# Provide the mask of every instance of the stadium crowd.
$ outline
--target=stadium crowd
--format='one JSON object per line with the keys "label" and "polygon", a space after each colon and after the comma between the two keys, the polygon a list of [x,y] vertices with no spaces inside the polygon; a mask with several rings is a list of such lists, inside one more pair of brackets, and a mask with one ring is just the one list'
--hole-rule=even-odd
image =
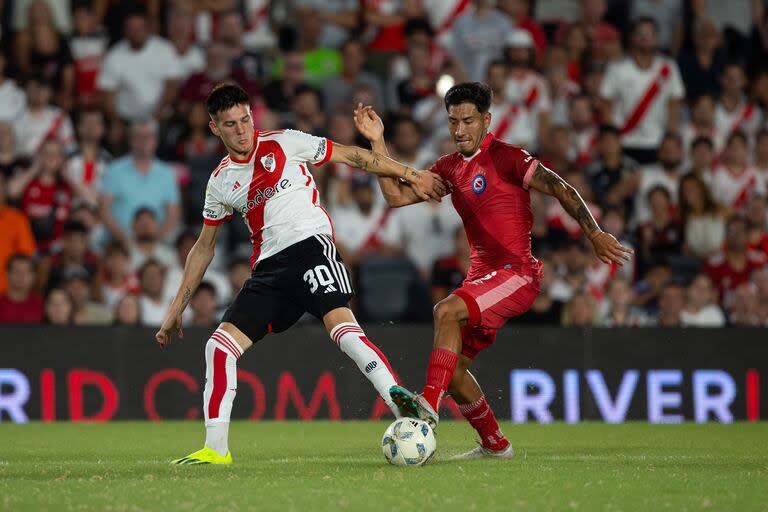
{"label": "stadium crowd", "polygon": [[[636,250],[632,263],[620,268],[598,262],[580,234],[578,226],[553,199],[533,193],[533,251],[546,268],[541,292],[530,311],[514,323],[580,326],[768,326],[768,200],[768,68],[768,17],[763,0],[472,0],[13,0],[0,2],[0,301],[0,323],[46,323],[56,325],[159,325],[180,281],[184,262],[197,236],[207,179],[226,151],[209,130],[204,100],[215,84],[232,79],[252,93],[256,129],[295,128],[347,144],[366,144],[356,133],[351,112],[358,102],[374,106],[384,119],[392,158],[426,169],[442,154],[454,151],[441,98],[453,82],[484,80],[494,90],[491,131],[500,139],[525,148],[576,187],[603,228]],[[432,304],[460,285],[469,264],[469,249],[461,224],[449,200],[389,210],[371,175],[342,165],[326,165],[313,172],[333,221],[339,250],[355,275],[357,316],[366,321],[430,321]],[[213,265],[189,304],[187,324],[211,327],[249,275],[250,238],[245,225],[237,219],[226,224]]]}

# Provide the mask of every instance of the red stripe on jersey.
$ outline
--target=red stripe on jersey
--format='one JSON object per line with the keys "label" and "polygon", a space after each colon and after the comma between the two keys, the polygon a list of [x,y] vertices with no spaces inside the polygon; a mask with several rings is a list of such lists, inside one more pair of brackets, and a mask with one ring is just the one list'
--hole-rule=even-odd
{"label": "red stripe on jersey", "polygon": [[459,0],[454,7],[452,11],[443,21],[440,25],[435,32],[438,34],[441,34],[451,29],[453,25],[456,20],[469,6],[471,0]]}
{"label": "red stripe on jersey", "polygon": [[309,186],[310,185],[312,181],[312,177],[311,176],[304,165],[300,163],[299,166],[303,175],[307,178],[307,183],[306,181],[305,186]]}
{"label": "red stripe on jersey", "polygon": [[333,144],[331,139],[325,139],[327,144],[326,152],[324,158],[320,161],[316,163],[313,164],[318,167],[323,165],[328,162],[331,158],[333,150]]}
{"label": "red stripe on jersey", "polygon": [[[335,241],[335,231],[333,223],[331,218],[327,211],[323,206],[317,205],[323,212],[326,216],[328,218],[329,224],[330,224],[332,233],[331,232],[331,236]],[[317,192],[317,190],[315,190],[315,195]]]}
{"label": "red stripe on jersey", "polygon": [[[254,200],[260,190],[269,187],[275,187],[282,177],[286,161],[286,157],[279,143],[272,140],[260,141],[258,154],[253,160],[253,173],[247,196],[249,203],[254,202],[253,206],[246,212],[246,217],[251,234],[251,238],[253,245],[253,253],[250,261],[252,269],[261,253],[261,247],[263,240],[264,217],[267,199],[265,198],[257,202]],[[259,155],[269,155],[270,153],[274,155],[275,165],[273,172],[268,172],[260,162]]]}
{"label": "red stripe on jersey", "polygon": [[93,181],[95,176],[95,172],[96,162],[92,160],[88,160],[84,162],[84,174],[83,178],[83,182],[90,185]]}
{"label": "red stripe on jersey", "polygon": [[213,365],[213,387],[208,406],[208,419],[215,419],[219,417],[220,405],[226,391],[227,386],[226,365],[226,353],[222,350],[218,348],[214,348]]}
{"label": "red stripe on jersey", "polygon": [[206,225],[213,226],[217,226],[229,220],[233,217],[233,215],[229,215],[221,219],[213,219],[203,218],[203,223]]}
{"label": "red stripe on jersey", "polygon": [[213,173],[212,173],[214,177],[218,175],[223,168],[229,163],[229,156],[228,156],[223,159],[222,160],[218,166],[214,169]]}
{"label": "red stripe on jersey", "polygon": [[621,133],[625,134],[634,130],[644,117],[648,109],[660,91],[664,83],[670,75],[671,71],[669,65],[665,63],[660,69],[658,74],[653,81],[631,113],[627,118],[624,127],[621,128]]}

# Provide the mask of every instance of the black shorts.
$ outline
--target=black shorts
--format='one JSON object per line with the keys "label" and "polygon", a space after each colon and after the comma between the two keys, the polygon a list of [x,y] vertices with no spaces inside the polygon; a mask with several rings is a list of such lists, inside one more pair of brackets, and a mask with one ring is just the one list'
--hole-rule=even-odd
{"label": "black shorts", "polygon": [[255,343],[270,332],[282,332],[295,324],[304,313],[308,312],[320,319],[331,310],[341,307],[347,307],[353,292],[349,274],[330,236],[326,235],[314,235],[285,249],[280,252],[261,261],[254,267],[252,276],[245,284],[223,316],[222,321],[232,323]]}

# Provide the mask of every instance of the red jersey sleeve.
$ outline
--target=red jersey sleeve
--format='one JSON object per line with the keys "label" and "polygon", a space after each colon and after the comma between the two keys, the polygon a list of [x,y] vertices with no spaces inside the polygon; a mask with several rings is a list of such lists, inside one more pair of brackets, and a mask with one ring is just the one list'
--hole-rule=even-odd
{"label": "red jersey sleeve", "polygon": [[448,179],[447,172],[448,167],[445,163],[448,156],[443,156],[436,161],[429,169],[429,171],[434,173],[444,179]]}
{"label": "red jersey sleeve", "polygon": [[499,171],[501,178],[509,183],[517,185],[527,190],[529,183],[534,171],[539,166],[539,161],[525,150],[515,146],[505,145],[504,149],[496,153],[494,158],[496,167]]}

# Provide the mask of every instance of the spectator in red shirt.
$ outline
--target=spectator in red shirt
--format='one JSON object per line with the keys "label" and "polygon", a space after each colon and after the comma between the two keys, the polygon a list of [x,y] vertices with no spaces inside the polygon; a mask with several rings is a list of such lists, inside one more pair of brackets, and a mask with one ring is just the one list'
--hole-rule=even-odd
{"label": "spectator in red shirt", "polygon": [[13,255],[6,264],[6,272],[8,288],[5,294],[0,297],[0,324],[28,324],[40,323],[43,318],[43,299],[33,291],[35,278],[34,265],[32,258],[26,255]]}
{"label": "spectator in red shirt", "polygon": [[744,209],[744,213],[749,225],[749,232],[750,248],[761,252],[768,256],[768,198],[762,194],[752,193],[748,199]]}
{"label": "spectator in red shirt", "polygon": [[753,271],[766,265],[766,255],[760,252],[749,250],[748,221],[740,215],[734,215],[728,221],[726,226],[725,249],[712,257],[704,264],[704,272],[710,276],[720,293],[722,301],[728,310],[733,301],[733,293],[739,285],[749,282],[750,275]]}

